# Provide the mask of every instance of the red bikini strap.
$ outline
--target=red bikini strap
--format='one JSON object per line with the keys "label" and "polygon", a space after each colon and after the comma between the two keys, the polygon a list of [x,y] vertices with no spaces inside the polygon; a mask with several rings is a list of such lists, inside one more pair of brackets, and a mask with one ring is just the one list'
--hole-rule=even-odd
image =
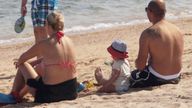
{"label": "red bikini strap", "polygon": [[64,32],[62,31],[58,31],[56,34],[57,40],[59,43],[60,45],[60,39],[64,36]]}

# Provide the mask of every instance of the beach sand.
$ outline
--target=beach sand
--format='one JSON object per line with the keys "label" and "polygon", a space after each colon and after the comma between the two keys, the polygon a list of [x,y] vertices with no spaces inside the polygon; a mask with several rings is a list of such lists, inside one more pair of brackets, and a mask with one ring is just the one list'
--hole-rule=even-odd
{"label": "beach sand", "polygon": [[[87,93],[80,93],[78,99],[71,101],[64,101],[46,104],[40,104],[30,103],[33,99],[29,94],[24,98],[29,98],[24,102],[19,104],[13,105],[8,105],[3,107],[8,108],[21,108],[21,107],[50,108],[54,107],[61,108],[65,107],[66,108],[132,108],[130,107],[137,108],[188,108],[192,107],[192,47],[192,18],[187,18],[171,21],[171,22],[175,24],[183,31],[184,35],[185,44],[183,60],[183,64],[182,77],[180,83],[175,85],[171,84],[164,85],[155,87],[151,87],[140,89],[131,89],[127,92],[122,94],[110,93],[112,94],[100,93],[96,93],[94,88]],[[151,25],[150,23],[144,23],[146,24],[141,24],[129,26],[119,27],[107,29],[86,33],[73,34],[69,35],[74,42],[76,51],[77,59],[77,65],[78,79],[80,82],[86,80],[91,80],[95,81],[94,76],[94,71],[96,67],[100,66],[104,72],[105,77],[108,77],[110,72],[111,67],[104,64],[105,61],[110,61],[111,58],[106,49],[111,43],[115,39],[122,39],[128,44],[129,58],[128,58],[131,64],[131,68],[135,69],[134,62],[137,56],[139,36],[143,30]],[[11,45],[1,45],[0,48],[0,92],[9,93],[16,73],[16,70],[13,64],[13,59],[18,58],[20,54],[30,48],[34,41],[34,40],[29,41],[31,42],[19,43]]]}

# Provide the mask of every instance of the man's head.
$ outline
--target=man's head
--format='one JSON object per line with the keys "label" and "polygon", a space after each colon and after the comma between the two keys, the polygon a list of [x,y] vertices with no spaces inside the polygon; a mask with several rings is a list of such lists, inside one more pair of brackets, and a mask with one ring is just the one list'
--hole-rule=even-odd
{"label": "man's head", "polygon": [[146,7],[147,14],[150,21],[154,20],[158,20],[159,19],[160,20],[164,18],[165,17],[166,9],[165,2],[162,0],[153,0],[149,2],[148,7]]}

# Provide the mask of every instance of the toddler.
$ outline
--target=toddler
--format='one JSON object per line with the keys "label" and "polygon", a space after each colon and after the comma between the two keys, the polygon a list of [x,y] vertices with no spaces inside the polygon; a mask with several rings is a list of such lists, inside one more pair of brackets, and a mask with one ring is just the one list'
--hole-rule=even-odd
{"label": "toddler", "polygon": [[115,92],[124,92],[128,90],[129,86],[130,68],[130,66],[128,60],[125,58],[128,58],[127,46],[126,43],[120,40],[114,40],[111,45],[107,48],[108,53],[109,52],[113,59],[113,61],[111,65],[112,67],[111,77],[108,79],[103,78],[103,76],[102,71],[100,67],[96,68],[95,73],[95,78],[99,86],[100,84],[101,88],[98,89],[98,92],[104,92],[108,93]]}

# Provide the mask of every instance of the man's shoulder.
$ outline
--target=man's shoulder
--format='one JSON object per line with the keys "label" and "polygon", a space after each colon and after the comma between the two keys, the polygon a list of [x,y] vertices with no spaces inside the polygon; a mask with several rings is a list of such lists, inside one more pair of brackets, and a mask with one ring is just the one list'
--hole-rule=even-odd
{"label": "man's shoulder", "polygon": [[141,35],[142,38],[152,38],[156,37],[160,35],[158,31],[159,31],[156,27],[152,26],[148,28],[143,31]]}
{"label": "man's shoulder", "polygon": [[174,24],[172,23],[168,23],[170,24],[170,28],[175,30],[181,32],[180,28]]}

